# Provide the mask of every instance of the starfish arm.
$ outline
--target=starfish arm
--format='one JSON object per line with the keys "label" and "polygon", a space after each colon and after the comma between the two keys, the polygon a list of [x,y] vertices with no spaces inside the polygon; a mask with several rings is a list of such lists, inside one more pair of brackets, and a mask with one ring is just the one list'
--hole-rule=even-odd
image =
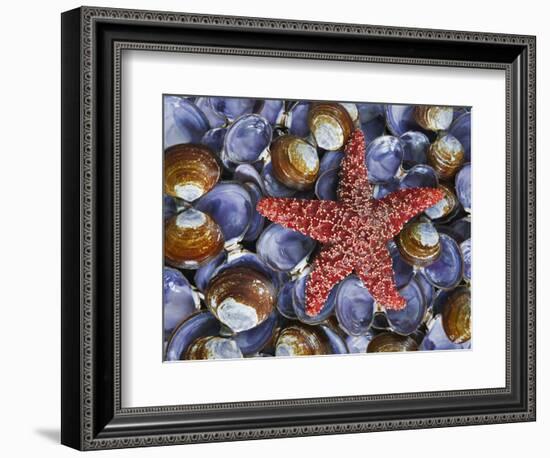
{"label": "starfish arm", "polygon": [[381,226],[385,236],[388,239],[397,235],[406,223],[415,216],[434,205],[445,196],[441,190],[433,188],[411,188],[398,190],[377,201],[376,200],[375,218],[381,222]]}
{"label": "starfish arm", "polygon": [[400,310],[406,306],[406,301],[398,292],[395,282],[391,256],[386,246],[382,246],[376,250],[369,256],[364,264],[355,268],[357,274],[364,284],[375,301],[387,309]]}
{"label": "starfish arm", "polygon": [[362,200],[371,198],[373,193],[372,187],[368,179],[368,173],[365,161],[365,141],[364,136],[361,130],[357,129],[352,134],[345,147],[345,155],[343,159],[340,174],[340,181],[338,189],[338,196],[341,201],[352,203],[360,203]]}
{"label": "starfish arm", "polygon": [[340,244],[333,244],[331,245],[325,245],[319,253],[314,262],[313,267],[306,284],[306,313],[310,316],[316,316],[321,310],[327,299],[332,288],[353,271],[353,267],[346,255],[346,251]]}
{"label": "starfish arm", "polygon": [[257,211],[272,221],[290,229],[298,231],[322,243],[326,243],[334,237],[335,233],[336,224],[339,219],[339,204],[335,201],[310,200],[289,198],[270,198],[262,198],[257,205]]}

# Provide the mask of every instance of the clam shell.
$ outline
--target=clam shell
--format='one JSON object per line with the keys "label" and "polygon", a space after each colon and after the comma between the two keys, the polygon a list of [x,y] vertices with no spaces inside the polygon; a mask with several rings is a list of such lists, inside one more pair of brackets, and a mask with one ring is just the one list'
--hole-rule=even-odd
{"label": "clam shell", "polygon": [[220,322],[209,312],[199,312],[189,317],[180,324],[173,332],[168,341],[165,357],[165,361],[176,361],[184,358],[190,344],[201,337],[218,335],[220,328]]}
{"label": "clam shell", "polygon": [[264,166],[261,173],[261,177],[263,181],[264,190],[266,194],[272,197],[291,197],[296,194],[296,190],[286,186],[277,179],[274,173],[272,161],[268,161]]}
{"label": "clam shell", "polygon": [[457,139],[451,135],[444,135],[429,146],[427,155],[429,164],[434,168],[440,179],[452,179],[464,163],[464,151],[463,147]]}
{"label": "clam shell", "polygon": [[273,172],[278,181],[292,189],[303,190],[312,188],[319,173],[320,164],[316,148],[311,145],[302,139],[291,135],[284,135],[277,138],[271,145],[270,149]]}
{"label": "clam shell", "polygon": [[263,323],[253,328],[234,335],[233,338],[244,355],[252,355],[262,351],[267,344],[272,340],[277,328],[279,320],[277,314],[274,310]]}
{"label": "clam shell", "polygon": [[427,307],[425,298],[421,288],[414,277],[407,285],[399,290],[400,295],[406,300],[407,306],[400,310],[386,310],[385,312],[392,330],[399,334],[408,335],[414,332],[419,326],[423,320],[426,312]]}
{"label": "clam shell", "polygon": [[268,318],[275,304],[276,292],[272,282],[263,274],[253,269],[245,267],[233,267],[218,274],[210,281],[205,294],[205,302],[210,311],[223,323],[234,332],[241,332],[256,327]]}
{"label": "clam shell", "polygon": [[326,150],[335,151],[342,148],[347,142],[354,128],[353,122],[347,110],[341,105],[337,103],[316,103],[311,107],[308,117],[308,126],[318,146]]}
{"label": "clam shell", "polygon": [[441,253],[438,259],[424,268],[425,275],[429,282],[438,288],[447,289],[451,289],[457,286],[462,279],[463,271],[463,263],[460,249],[456,241],[446,234],[439,234],[441,249]]}
{"label": "clam shell", "polygon": [[460,287],[455,290],[448,298],[442,310],[442,321],[443,327],[447,336],[452,343],[460,344],[471,340],[471,300],[470,289],[467,287]]}
{"label": "clam shell", "polygon": [[351,275],[344,279],[338,286],[335,300],[336,304],[335,310],[339,325],[348,335],[362,335],[367,333],[372,323],[375,310],[375,301],[358,277]]}
{"label": "clam shell", "polygon": [[271,125],[277,125],[284,111],[284,100],[267,99],[265,100],[261,109],[258,114],[265,118]]}
{"label": "clam shell", "polygon": [[413,275],[413,268],[410,264],[405,261],[400,252],[396,244],[392,239],[387,244],[388,250],[392,258],[392,266],[394,274],[394,278],[397,288],[400,288],[408,284],[411,279]]}
{"label": "clam shell", "polygon": [[362,335],[354,336],[348,335],[345,339],[346,345],[348,349],[348,353],[365,353],[369,344],[373,337],[374,336],[370,333]]}
{"label": "clam shell", "polygon": [[396,243],[400,253],[405,261],[414,266],[425,266],[430,264],[440,257],[441,247],[439,240],[439,235],[435,227],[429,220],[420,218],[407,223],[396,238]]}
{"label": "clam shell", "polygon": [[241,241],[248,229],[253,215],[253,207],[252,198],[246,187],[240,183],[223,181],[217,184],[211,191],[200,198],[195,204],[195,208],[209,214],[216,222],[220,227],[226,242],[226,246],[230,246]]}
{"label": "clam shell", "polygon": [[176,327],[181,322],[199,309],[200,303],[197,295],[193,290],[189,282],[180,271],[166,266],[163,271],[163,324],[165,335],[170,334]]}
{"label": "clam shell", "polygon": [[210,127],[209,121],[201,110],[190,100],[182,97],[172,96],[168,96],[164,98],[164,147],[166,148],[176,144],[187,143],[198,143],[204,134]]}
{"label": "clam shell", "polygon": [[423,164],[427,162],[427,151],[430,145],[430,140],[424,133],[416,131],[408,131],[401,135],[399,139],[403,147],[403,166],[410,169],[410,164]]}
{"label": "clam shell", "polygon": [[444,198],[440,200],[437,204],[425,210],[425,214],[433,221],[440,221],[447,220],[455,216],[460,207],[458,199],[454,192],[453,187],[447,183],[440,183],[438,187],[444,194]]}
{"label": "clam shell", "polygon": [[201,337],[194,341],[188,348],[185,354],[185,360],[191,360],[230,359],[242,358],[243,355],[237,343],[232,339],[215,336],[208,336],[206,337]]}
{"label": "clam shell", "polygon": [[471,282],[471,239],[468,239],[460,244],[460,247],[464,264],[464,268],[463,277],[466,282]]}
{"label": "clam shell", "polygon": [[431,106],[415,106],[414,116],[416,121],[422,128],[433,131],[447,130],[450,126],[453,120],[453,107]]}
{"label": "clam shell", "polygon": [[221,174],[221,170],[219,165],[210,149],[204,145],[186,144],[179,144],[168,148],[165,153],[164,164],[164,190],[167,195],[181,199],[190,202],[194,201],[213,188],[217,182]]}
{"label": "clam shell", "polygon": [[344,157],[344,153],[340,151],[334,152],[326,152],[322,157],[320,161],[319,168],[319,175],[330,169],[335,168],[339,170],[341,165],[341,163]]}
{"label": "clam shell", "polygon": [[313,251],[316,245],[314,240],[296,231],[289,229],[277,224],[271,224],[265,229],[256,242],[256,250],[261,259],[273,270],[286,272],[295,270],[305,263],[306,259]]}
{"label": "clam shell", "polygon": [[471,347],[470,341],[461,344],[457,344],[449,340],[443,328],[441,316],[436,316],[432,322],[428,326],[429,330],[420,345],[420,350],[424,351],[429,350],[448,350],[467,349]]}
{"label": "clam shell", "polygon": [[460,170],[456,175],[455,180],[455,186],[458,200],[459,200],[463,207],[467,212],[471,212],[471,167],[470,163],[466,163]]}
{"label": "clam shell", "polygon": [[455,119],[449,129],[448,133],[454,136],[462,145],[464,149],[465,161],[471,161],[471,113],[467,111]]}
{"label": "clam shell", "polygon": [[309,102],[298,102],[291,108],[286,117],[285,122],[285,126],[287,127],[290,134],[300,137],[305,137],[309,135],[308,117],[310,106]]}
{"label": "clam shell", "polygon": [[226,118],[230,121],[232,121],[246,114],[252,113],[260,110],[263,104],[263,102],[259,100],[251,98],[212,97],[211,97],[209,99],[210,106],[215,113]]}
{"label": "clam shell", "polygon": [[276,345],[275,356],[302,356],[323,355],[330,354],[330,347],[327,341],[326,336],[318,327],[309,326],[302,324],[296,324],[287,327],[281,331],[277,340]]}
{"label": "clam shell", "polygon": [[295,281],[288,281],[282,285],[278,292],[276,308],[283,317],[290,319],[296,319],[296,314],[294,310],[293,302],[293,298],[295,285]]}
{"label": "clam shell", "polygon": [[427,187],[436,188],[438,185],[438,178],[436,172],[431,166],[424,164],[420,164],[410,168],[401,179],[399,186],[400,189],[406,189],[420,187]]}
{"label": "clam shell", "polygon": [[337,193],[338,185],[340,180],[339,175],[339,170],[335,168],[330,168],[320,175],[315,185],[315,194],[319,200],[337,200]]}
{"label": "clam shell", "polygon": [[222,251],[224,242],[223,234],[220,228],[212,218],[207,214],[192,208],[190,208],[167,220],[165,227],[164,249],[166,262],[171,266],[188,269],[196,269],[216,256]]}
{"label": "clam shell", "polygon": [[416,351],[418,350],[418,344],[413,338],[390,332],[385,332],[375,336],[368,345],[367,349],[367,353],[380,352],[393,352]]}
{"label": "clam shell", "polygon": [[211,151],[215,152],[219,156],[223,148],[224,141],[227,130],[226,128],[215,128],[206,132],[201,139],[200,143],[208,147]]}
{"label": "clam shell", "polygon": [[403,148],[401,143],[397,137],[387,135],[378,137],[368,144],[366,151],[366,163],[368,171],[368,176],[370,182],[377,183],[384,183],[390,181],[397,173],[401,165],[403,158]]}
{"label": "clam shell", "polygon": [[267,120],[256,114],[250,114],[241,117],[234,122],[228,129],[224,139],[224,153],[226,158],[230,161],[237,164],[252,163],[258,160],[260,156],[269,145],[272,138],[272,130],[270,125]]}

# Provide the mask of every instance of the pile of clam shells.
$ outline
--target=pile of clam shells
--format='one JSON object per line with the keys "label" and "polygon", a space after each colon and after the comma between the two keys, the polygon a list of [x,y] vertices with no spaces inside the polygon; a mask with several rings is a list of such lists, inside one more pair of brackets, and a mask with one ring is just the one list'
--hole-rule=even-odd
{"label": "pile of clam shells", "polygon": [[[470,108],[460,107],[399,105],[211,97],[164,96],[164,272],[163,315],[164,357],[167,361],[230,358],[466,349],[471,345],[470,300],[471,268],[470,223],[471,219]],[[394,278],[401,294],[408,303],[402,311],[388,310],[376,303],[357,276],[350,275],[333,288],[321,312],[313,318],[305,313],[305,285],[319,245],[315,240],[270,222],[256,211],[256,204],[263,196],[335,200],[344,146],[352,131],[361,128],[367,143],[365,159],[376,199],[398,189],[416,187],[439,187],[446,197],[409,223],[387,246],[393,258]]]}

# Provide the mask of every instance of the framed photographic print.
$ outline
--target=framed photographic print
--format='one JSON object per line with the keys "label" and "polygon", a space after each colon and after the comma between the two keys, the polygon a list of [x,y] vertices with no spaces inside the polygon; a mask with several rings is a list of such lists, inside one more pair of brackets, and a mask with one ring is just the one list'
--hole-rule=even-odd
{"label": "framed photographic print", "polygon": [[527,421],[535,420],[535,37],[526,36],[82,7],[62,14],[62,444],[83,450]]}

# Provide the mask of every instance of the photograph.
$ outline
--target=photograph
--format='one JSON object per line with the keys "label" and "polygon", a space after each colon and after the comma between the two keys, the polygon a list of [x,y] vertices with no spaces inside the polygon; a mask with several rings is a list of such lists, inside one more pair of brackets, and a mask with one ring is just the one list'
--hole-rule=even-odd
{"label": "photograph", "polygon": [[471,167],[475,161],[470,136],[473,107],[276,99],[164,94],[162,150],[164,167],[163,200],[164,238],[163,299],[163,345],[165,361],[311,356],[410,351],[469,350],[473,344],[471,320],[471,222],[472,218]]}

